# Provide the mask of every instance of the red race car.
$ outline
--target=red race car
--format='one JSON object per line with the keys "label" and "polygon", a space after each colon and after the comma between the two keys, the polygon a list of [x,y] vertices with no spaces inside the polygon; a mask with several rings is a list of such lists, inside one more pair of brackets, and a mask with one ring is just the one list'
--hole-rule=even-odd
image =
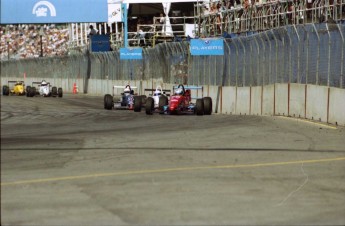
{"label": "red race car", "polygon": [[[212,111],[212,100],[210,97],[196,98],[196,103],[192,103],[192,101],[191,90],[202,90],[203,92],[203,87],[199,86],[185,86],[181,84],[173,88],[174,94],[170,98],[169,104],[163,107],[163,112],[161,113],[168,114],[186,114],[207,115],[211,115]],[[146,103],[146,114],[152,114],[153,107],[153,103]]]}

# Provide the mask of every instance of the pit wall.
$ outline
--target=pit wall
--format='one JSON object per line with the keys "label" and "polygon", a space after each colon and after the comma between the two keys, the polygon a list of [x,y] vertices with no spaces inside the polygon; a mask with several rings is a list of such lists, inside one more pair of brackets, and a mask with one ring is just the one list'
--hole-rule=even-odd
{"label": "pit wall", "polygon": [[[203,90],[192,90],[192,97],[196,98],[204,96],[210,96],[213,101],[213,112],[222,114],[245,115],[260,115],[273,116],[278,115],[309,119],[336,125],[345,126],[345,89],[331,87],[312,85],[307,85],[290,83],[286,84],[281,83],[277,83],[272,85],[250,87],[218,86],[203,86]],[[129,81],[89,79],[87,94],[90,95],[102,96],[108,93],[113,94],[113,85],[127,85]],[[143,90],[147,88],[150,89],[159,85],[164,89],[172,89],[175,84],[168,84],[164,83],[160,80],[147,80],[145,81],[131,81],[130,84],[134,89],[136,93],[149,96],[151,93]],[[63,93],[72,93],[74,84],[76,84],[79,94],[84,93],[84,89],[85,83],[83,79],[51,79],[48,81],[54,86],[63,88]],[[28,85],[35,81],[41,81],[45,78],[25,78],[25,84]],[[15,81],[19,78],[1,78],[1,86],[11,80]],[[120,94],[122,90],[118,89],[114,94]]]}

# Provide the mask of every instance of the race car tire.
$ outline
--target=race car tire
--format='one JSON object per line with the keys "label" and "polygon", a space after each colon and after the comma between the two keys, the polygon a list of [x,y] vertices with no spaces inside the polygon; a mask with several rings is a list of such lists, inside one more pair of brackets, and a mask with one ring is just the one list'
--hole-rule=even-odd
{"label": "race car tire", "polygon": [[142,97],[140,96],[134,96],[134,112],[139,112],[141,111],[142,103]]}
{"label": "race car tire", "polygon": [[195,113],[198,115],[203,115],[204,113],[204,103],[203,99],[197,99],[196,102],[196,108]]}
{"label": "race car tire", "polygon": [[152,97],[148,97],[146,101],[145,110],[146,114],[148,115],[152,115],[154,108],[154,101]]}
{"label": "race car tire", "polygon": [[36,87],[31,87],[30,96],[30,97],[34,97],[36,94]]}
{"label": "race car tire", "polygon": [[108,110],[111,110],[113,107],[113,98],[110,94],[106,94],[104,97],[104,108]]}
{"label": "race car tire", "polygon": [[31,91],[31,86],[27,86],[26,89],[26,96],[29,97],[30,97]]}
{"label": "race car tire", "polygon": [[4,85],[3,88],[3,94],[4,96],[8,96],[10,92],[9,87],[6,85]]}
{"label": "race car tire", "polygon": [[148,96],[144,95],[139,96],[141,97],[141,104],[144,105],[146,104],[147,97]]}
{"label": "race car tire", "polygon": [[203,98],[204,110],[204,114],[207,115],[211,115],[212,113],[212,99],[209,97],[205,97]]}
{"label": "race car tire", "polygon": [[164,110],[164,106],[168,105],[168,99],[167,97],[162,95],[162,96],[159,97],[159,102],[158,107],[159,105],[159,110],[162,111]]}
{"label": "race car tire", "polygon": [[57,87],[53,86],[55,87],[52,87],[51,95],[54,97],[56,97],[58,93],[57,92]]}
{"label": "race car tire", "polygon": [[63,89],[62,88],[58,88],[57,94],[59,98],[62,98],[63,96]]}

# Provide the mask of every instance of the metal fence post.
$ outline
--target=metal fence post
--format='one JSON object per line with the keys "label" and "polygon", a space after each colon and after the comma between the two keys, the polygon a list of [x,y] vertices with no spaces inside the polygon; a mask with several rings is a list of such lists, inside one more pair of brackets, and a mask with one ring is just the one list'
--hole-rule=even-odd
{"label": "metal fence post", "polygon": [[[245,47],[243,43],[241,38],[239,38],[239,40],[241,44],[241,45],[243,48],[243,54],[244,54],[243,58],[246,59],[246,52]],[[245,71],[246,73],[245,67],[243,67],[243,71],[242,78],[243,83],[242,86],[245,86],[246,82],[245,84],[246,81],[245,80]]]}
{"label": "metal fence post", "polygon": [[239,55],[238,51],[238,47],[236,43],[236,41],[233,42],[236,49],[236,63],[235,74],[236,88],[238,85],[238,57]]}
{"label": "metal fence post", "polygon": [[260,33],[259,38],[261,40],[263,48],[263,57],[262,55],[263,59],[263,63],[260,64],[261,68],[262,68],[261,72],[262,74],[261,79],[262,77],[262,85],[264,85],[265,68],[266,65],[264,63],[266,58],[265,57],[266,50],[264,40],[263,42],[262,36]]}
{"label": "metal fence post", "polygon": [[320,38],[316,28],[315,24],[313,24],[313,27],[317,36],[318,40],[318,47],[317,62],[316,77],[316,85],[319,84],[319,77],[318,72],[319,74],[319,69],[320,53]]}
{"label": "metal fence post", "polygon": [[289,48],[290,46],[289,51],[290,49],[289,54],[289,72],[288,70],[289,78],[289,83],[291,83],[292,77],[292,41],[290,35],[290,34],[285,26],[284,28],[286,31],[289,41]]}
{"label": "metal fence post", "polygon": [[[257,64],[256,67],[257,65],[256,75],[257,79],[259,77],[260,69],[260,63],[257,59],[256,64]],[[260,47],[258,43],[257,39],[255,36],[254,40],[256,44],[257,48],[258,56],[260,56]],[[259,84],[262,85],[264,84]]]}
{"label": "metal fence post", "polygon": [[274,62],[275,64],[275,83],[277,82],[278,70],[278,43],[275,35],[272,29],[271,31],[272,35],[275,41],[275,60],[270,62]]}
{"label": "metal fence post", "polygon": [[269,44],[269,58],[268,71],[269,77],[268,81],[269,85],[271,83],[271,79],[269,78],[271,78],[272,70],[272,49],[271,42],[268,35],[268,32],[265,32],[266,37]]}
{"label": "metal fence post", "polygon": [[327,75],[328,73],[327,78],[327,85],[329,88],[330,82],[330,76],[331,60],[331,38],[329,30],[328,23],[326,23],[326,25],[328,36],[328,68]]}
{"label": "metal fence post", "polygon": [[300,37],[297,30],[296,25],[293,25],[293,27],[296,33],[296,35],[298,39],[297,57],[297,83],[300,83],[300,47],[299,49],[300,41]]}
{"label": "metal fence post", "polygon": [[345,46],[344,43],[345,45],[344,40],[344,34],[343,34],[341,29],[340,24],[336,25],[338,26],[339,32],[341,36],[342,40],[342,45],[341,60],[341,64],[340,79],[340,88],[343,88],[344,72],[343,70],[344,66],[344,50]]}

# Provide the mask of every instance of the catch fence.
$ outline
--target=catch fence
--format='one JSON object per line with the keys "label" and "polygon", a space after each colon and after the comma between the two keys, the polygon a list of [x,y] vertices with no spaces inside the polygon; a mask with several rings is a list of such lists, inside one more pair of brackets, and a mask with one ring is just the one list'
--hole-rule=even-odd
{"label": "catch fence", "polygon": [[320,24],[293,25],[241,37],[224,39],[224,56],[191,56],[189,52],[189,42],[181,42],[161,43],[152,48],[143,48],[143,60],[120,60],[120,55],[118,51],[99,53],[78,54],[62,57],[42,58],[1,61],[1,77],[16,77],[20,78],[24,75],[29,77],[52,78],[85,79],[86,83],[88,79],[123,80],[161,80],[166,83],[179,83],[199,85],[234,86],[258,86],[277,83],[293,83],[321,85],[341,88],[345,88],[345,46],[344,42],[345,30],[345,24],[324,23]]}

